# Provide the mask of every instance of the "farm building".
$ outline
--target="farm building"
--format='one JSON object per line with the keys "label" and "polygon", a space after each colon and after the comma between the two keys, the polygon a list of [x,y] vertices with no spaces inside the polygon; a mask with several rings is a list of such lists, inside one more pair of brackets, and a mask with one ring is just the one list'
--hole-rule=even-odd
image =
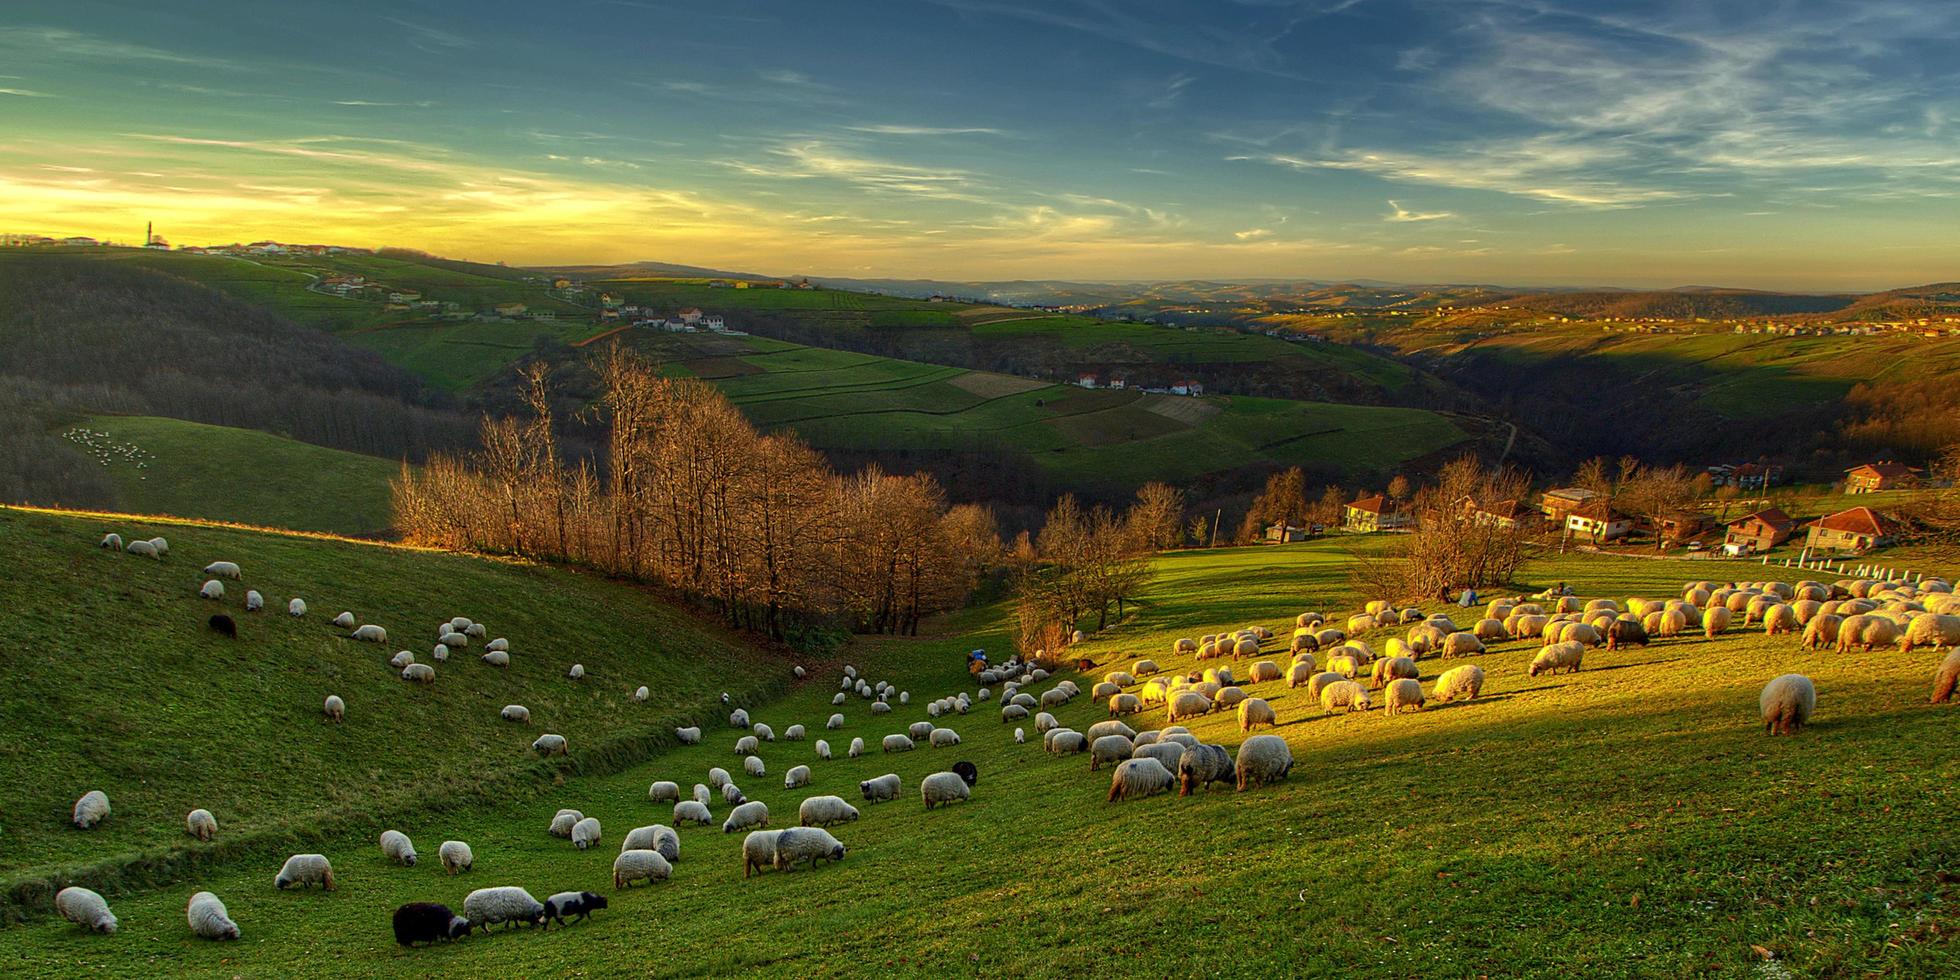
{"label": "farm building", "polygon": [[1816,520],[1809,524],[1806,545],[1811,550],[1860,552],[1888,542],[1894,533],[1891,523],[1868,507],[1854,507]]}
{"label": "farm building", "polygon": [[1728,523],[1723,548],[1731,554],[1743,554],[1766,551],[1788,540],[1796,531],[1798,522],[1778,508],[1769,508]]}
{"label": "farm building", "polygon": [[1409,527],[1413,523],[1411,515],[1380,493],[1363,497],[1345,505],[1343,524],[1349,531],[1372,532]]}
{"label": "farm building", "polygon": [[1843,491],[1847,494],[1856,494],[1903,488],[1912,485],[1916,470],[1894,461],[1885,460],[1856,467],[1846,471]]}
{"label": "farm building", "polygon": [[1624,538],[1633,532],[1634,519],[1603,502],[1587,503],[1566,515],[1565,526],[1572,536],[1590,539],[1596,542],[1604,542]]}
{"label": "farm building", "polygon": [[1541,509],[1546,518],[1556,523],[1564,523],[1567,515],[1591,502],[1597,496],[1593,491],[1576,487],[1554,489],[1546,492],[1541,497]]}
{"label": "farm building", "polygon": [[1482,526],[1490,526],[1506,529],[1514,528],[1527,516],[1525,508],[1516,499],[1509,499],[1486,505],[1466,495],[1459,503],[1464,513],[1472,523]]}
{"label": "farm building", "polygon": [[1289,543],[1307,540],[1311,536],[1308,528],[1289,524],[1275,523],[1266,527],[1264,534],[1264,539],[1269,542],[1278,543]]}

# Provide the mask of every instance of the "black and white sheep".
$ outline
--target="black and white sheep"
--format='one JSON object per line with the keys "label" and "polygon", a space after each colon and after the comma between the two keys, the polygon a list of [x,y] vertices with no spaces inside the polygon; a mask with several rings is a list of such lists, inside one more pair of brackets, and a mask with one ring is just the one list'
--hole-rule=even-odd
{"label": "black and white sheep", "polygon": [[[547,928],[552,921],[563,926],[567,925],[566,917],[573,916],[575,921],[584,921],[594,912],[608,908],[608,900],[603,896],[589,891],[569,892],[554,893],[544,901],[545,915],[541,925]],[[619,866],[615,861],[615,883],[618,888]]]}
{"label": "black and white sheep", "polygon": [[295,597],[290,600],[288,604],[288,611],[290,617],[297,618],[301,618],[306,614],[307,608],[306,604],[302,598]]}
{"label": "black and white sheep", "polygon": [[461,939],[470,933],[473,924],[466,918],[455,914],[446,906],[438,903],[418,902],[406,904],[396,909],[392,918],[393,930],[397,943],[407,948],[418,942],[434,943],[438,941]]}

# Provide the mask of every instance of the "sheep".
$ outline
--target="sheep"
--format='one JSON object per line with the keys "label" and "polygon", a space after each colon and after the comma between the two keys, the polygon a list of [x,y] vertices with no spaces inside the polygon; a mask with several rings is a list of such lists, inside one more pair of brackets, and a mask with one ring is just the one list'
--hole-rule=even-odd
{"label": "sheep", "polygon": [[219,578],[227,578],[235,580],[241,579],[242,573],[238,564],[227,561],[216,561],[204,567],[203,574]]}
{"label": "sheep", "polygon": [[1776,635],[1784,633],[1795,633],[1799,631],[1800,625],[1794,609],[1788,604],[1779,603],[1768,606],[1764,611],[1763,620],[1765,635]]}
{"label": "sheep", "polygon": [[1441,648],[1441,657],[1450,658],[1480,654],[1486,652],[1485,644],[1474,634],[1467,632],[1455,632],[1445,635]]}
{"label": "sheep", "polygon": [[1007,724],[1029,718],[1029,708],[1018,704],[1008,704],[1001,709],[1001,723]]}
{"label": "sheep", "polygon": [[99,543],[100,548],[118,551],[124,550],[124,542],[119,533],[113,532],[109,532],[103,537]]}
{"label": "sheep", "polygon": [[505,721],[527,725],[530,721],[530,713],[527,707],[520,704],[507,704],[500,711],[500,718]]}
{"label": "sheep", "polygon": [[731,781],[723,784],[720,789],[724,802],[733,805],[739,805],[747,801],[744,793],[739,787]]}
{"label": "sheep", "polygon": [[434,661],[446,664],[450,651],[446,645],[438,643],[432,649],[431,657]]}
{"label": "sheep", "polygon": [[893,772],[858,783],[862,798],[869,803],[883,802],[895,799],[901,790],[900,777]]}
{"label": "sheep", "polygon": [[1389,716],[1410,711],[1420,711],[1424,703],[1424,698],[1419,680],[1411,678],[1398,678],[1390,681],[1385,688],[1385,714]]}
{"label": "sheep", "polygon": [[1118,693],[1108,698],[1107,706],[1108,716],[1113,718],[1123,714],[1136,713],[1142,711],[1142,703],[1138,695],[1126,693]]}
{"label": "sheep", "polygon": [[1213,782],[1232,782],[1235,778],[1235,766],[1230,753],[1221,746],[1201,744],[1181,746],[1181,752],[1175,767],[1179,785],[1179,796],[1188,796],[1194,789],[1207,788]]}
{"label": "sheep", "polygon": [[1015,744],[1025,744],[1025,729],[1017,727],[1014,733],[1014,738]]}
{"label": "sheep", "polygon": [[387,643],[387,633],[384,627],[372,624],[366,624],[358,627],[350,633],[350,638],[361,642]]}
{"label": "sheep", "polygon": [[[1413,627],[1407,631],[1405,642],[1411,655],[1418,658],[1437,651],[1443,644],[1446,634],[1436,627],[1424,623]],[[1515,634],[1515,630],[1511,623],[1506,623],[1507,630]]]}
{"label": "sheep", "polygon": [[810,767],[806,765],[799,765],[790,769],[785,775],[785,789],[793,789],[809,785],[812,775]]}
{"label": "sheep", "polygon": [[1161,669],[1153,659],[1139,659],[1132,665],[1132,674],[1138,676],[1145,676],[1158,673]]}
{"label": "sheep", "polygon": [[356,624],[356,620],[352,611],[343,611],[330,621],[330,625],[340,629],[347,629],[351,630]]}
{"label": "sheep", "polygon": [[1293,763],[1290,748],[1283,738],[1273,735],[1257,735],[1246,739],[1239,748],[1234,767],[1238,791],[1266,786],[1286,778]]}
{"label": "sheep", "polygon": [[486,665],[501,668],[508,668],[510,661],[509,654],[502,651],[494,651],[483,654],[479,659]]}
{"label": "sheep", "polygon": [[1069,754],[1086,751],[1089,746],[1088,740],[1082,733],[1067,729],[1053,729],[1044,736],[1046,750],[1055,754]]}
{"label": "sheep", "polygon": [[1121,721],[1103,721],[1090,726],[1085,735],[1092,740],[1110,734],[1120,735],[1133,740],[1138,737],[1138,732],[1127,724]]}
{"label": "sheep", "polygon": [[1960,648],[1956,648],[1945,657],[1936,671],[1930,702],[1936,704],[1949,702],[1954,692],[1956,683],[1960,683]]}
{"label": "sheep", "polygon": [[1168,709],[1168,721],[1175,722],[1185,718],[1201,717],[1212,710],[1211,700],[1199,692],[1186,690],[1178,693],[1171,699]]}
{"label": "sheep", "polygon": [[776,830],[760,830],[751,832],[745,836],[742,847],[743,855],[743,874],[745,879],[767,867],[773,867],[776,841],[782,831]]}
{"label": "sheep", "polygon": [[576,849],[587,850],[602,839],[602,824],[596,817],[587,816],[575,822],[571,829],[570,837]]}
{"label": "sheep", "polygon": [[902,734],[892,734],[883,737],[881,744],[882,751],[888,753],[910,751],[914,749],[917,744],[909,736]]}
{"label": "sheep", "polygon": [[470,623],[463,628],[462,632],[466,637],[481,639],[487,636],[487,628],[482,623]]}
{"label": "sheep", "polygon": [[760,801],[749,801],[734,807],[722,825],[723,832],[728,833],[753,827],[766,828],[769,822],[769,813],[767,805]]}
{"label": "sheep", "polygon": [[1151,758],[1163,764],[1167,770],[1174,770],[1186,746],[1176,742],[1153,742],[1146,744],[1140,744],[1136,746],[1131,758],[1136,759]]}
{"label": "sheep", "polygon": [[330,863],[323,854],[310,853],[292,855],[285,861],[275,879],[275,888],[282,890],[294,885],[305,887],[319,883],[324,890],[331,891],[336,887]]}
{"label": "sheep", "polygon": [[379,844],[383,854],[389,860],[407,867],[413,867],[417,861],[417,856],[410,838],[398,831],[390,829],[385,831],[380,835]]}
{"label": "sheep", "polygon": [[1801,646],[1806,649],[1815,649],[1836,646],[1839,638],[1842,618],[1833,614],[1818,613],[1806,624],[1802,635]]}
{"label": "sheep", "polygon": [[713,823],[712,815],[705,802],[695,799],[678,802],[674,805],[671,821],[677,827],[691,823],[704,826]]}
{"label": "sheep", "polygon": [[1046,709],[1065,705],[1071,698],[1067,692],[1058,688],[1044,692],[1040,697],[1038,704],[1039,708]]}
{"label": "sheep", "polygon": [[1327,671],[1339,674],[1344,678],[1350,679],[1358,675],[1359,667],[1358,658],[1347,654],[1338,654],[1330,657],[1327,667]]}
{"label": "sheep", "polygon": [[76,885],[62,888],[55,896],[55,906],[58,913],[65,920],[82,926],[91,931],[103,934],[115,934],[118,924],[105,899],[98,893]]}
{"label": "sheep", "polygon": [[[541,924],[548,928],[549,923],[555,921],[562,927],[567,925],[566,916],[576,916],[575,921],[583,921],[596,911],[605,909],[610,905],[605,897],[589,891],[569,892],[551,894],[545,901],[545,922]],[[620,888],[620,861],[615,861],[615,886]]]}
{"label": "sheep", "polygon": [[859,810],[833,794],[806,798],[798,807],[798,822],[800,826],[828,826],[840,823],[859,820]]}
{"label": "sheep", "polygon": [[1561,671],[1576,672],[1580,670],[1585,649],[1584,645],[1573,641],[1566,641],[1542,647],[1527,669],[1528,676],[1535,677],[1542,672],[1547,672],[1555,675]]}
{"label": "sheep", "polygon": [[854,737],[849,746],[847,752],[847,757],[852,758],[858,758],[863,754],[865,747],[864,740],[860,737]]}
{"label": "sheep", "polygon": [[1386,658],[1375,661],[1371,666],[1371,682],[1373,686],[1382,687],[1397,679],[1420,677],[1420,669],[1413,659],[1407,656]]}
{"label": "sheep", "polygon": [[1916,646],[1928,646],[1935,649],[1960,647],[1960,616],[1934,613],[1927,613],[1913,618],[1899,638],[1900,653],[1910,653]]}
{"label": "sheep", "polygon": [[834,713],[826,720],[826,730],[838,730],[845,726],[845,716],[840,713]]}
{"label": "sheep", "polygon": [[392,918],[393,929],[397,942],[404,947],[411,947],[417,942],[433,943],[439,940],[456,940],[469,934],[473,926],[467,918],[456,915],[446,906],[437,903],[417,902],[406,904],[396,909]]}
{"label": "sheep", "polygon": [[215,578],[207,581],[200,587],[199,592],[200,597],[211,600],[222,600],[225,593],[224,585]]}
{"label": "sheep", "polygon": [[1705,638],[1712,639],[1724,632],[1730,624],[1732,613],[1724,606],[1711,606],[1702,613],[1702,626]]}
{"label": "sheep", "polygon": [[1325,711],[1331,713],[1338,708],[1345,708],[1351,711],[1366,711],[1371,703],[1367,690],[1355,681],[1344,680],[1327,685],[1320,691],[1320,703]]}
{"label": "sheep", "polygon": [[110,803],[106,794],[99,790],[91,790],[79,797],[73,805],[71,817],[73,824],[77,827],[84,830],[92,829],[110,814]]}
{"label": "sheep", "polygon": [[401,650],[392,656],[389,661],[391,667],[400,669],[416,662],[413,653],[407,650]]}
{"label": "sheep", "polygon": [[784,741],[801,741],[806,739],[807,735],[807,730],[805,726],[801,724],[793,724],[786,729],[784,735]]}
{"label": "sheep", "polygon": [[750,725],[750,718],[748,712],[744,709],[737,709],[731,712],[729,719],[729,723],[731,727],[740,728],[748,728]]}
{"label": "sheep", "polygon": [[1491,618],[1484,618],[1474,625],[1471,632],[1474,636],[1483,641],[1492,642],[1500,641],[1508,638],[1508,633],[1502,620]]}
{"label": "sheep", "polygon": [[1118,762],[1130,758],[1134,751],[1134,744],[1131,738],[1116,733],[1093,738],[1090,747],[1091,762],[1090,770],[1095,772],[1102,764]]}
{"label": "sheep", "polygon": [[523,888],[514,886],[476,889],[467,895],[463,904],[463,914],[471,926],[489,933],[491,924],[506,923],[508,927],[520,923],[543,926],[546,915],[546,908]]}
{"label": "sheep", "polygon": [[1808,677],[1798,674],[1785,674],[1774,679],[1765,686],[1759,698],[1759,704],[1766,734],[1796,734],[1808,723],[1815,709],[1816,693],[1814,684]]}
{"label": "sheep", "polygon": [[343,721],[345,709],[344,701],[338,695],[328,695],[323,704],[323,712],[326,718],[335,722]]}
{"label": "sheep", "polygon": [[934,748],[952,747],[960,744],[961,740],[957,732],[949,728],[937,728],[932,731],[928,737],[929,745]]}
{"label": "sheep", "polygon": [[755,737],[766,742],[774,742],[775,736],[773,729],[768,725],[761,723],[755,723],[752,727]]}
{"label": "sheep", "polygon": [[1483,668],[1475,665],[1465,665],[1446,672],[1439,677],[1432,692],[1432,697],[1443,704],[1458,700],[1471,700],[1479,696],[1485,675]]}
{"label": "sheep", "polygon": [[658,823],[636,828],[628,833],[622,842],[621,853],[636,850],[653,850],[670,862],[678,862],[680,855],[680,837],[673,828]]}
{"label": "sheep", "polygon": [[807,860],[813,872],[819,860],[842,861],[846,854],[846,847],[826,830],[813,827],[797,827],[783,829],[775,839],[772,865],[779,871],[792,871],[798,861]]}
{"label": "sheep", "polygon": [[1121,692],[1121,686],[1111,682],[1106,681],[1095,684],[1091,691],[1091,697],[1098,701],[1105,701]]}
{"label": "sheep", "polygon": [[255,590],[248,590],[245,601],[245,610],[249,612],[254,612],[262,610],[264,602],[262,594]]}
{"label": "sheep", "polygon": [[1647,646],[1649,642],[1648,632],[1640,622],[1616,619],[1606,630],[1606,650],[1613,651],[1629,646]]}
{"label": "sheep", "polygon": [[[1847,652],[1852,644],[1859,644],[1867,653],[1877,647],[1890,646],[1898,641],[1900,631],[1897,624],[1881,615],[1873,614],[1858,614],[1844,620],[1839,626],[1839,652]],[[1852,629],[1854,620],[1859,624],[1856,630]]]}
{"label": "sheep", "polygon": [[1293,688],[1308,685],[1319,672],[1316,664],[1310,655],[1303,659],[1292,664],[1288,672],[1288,687]]}
{"label": "sheep", "polygon": [[1339,672],[1333,671],[1325,671],[1315,675],[1308,683],[1308,695],[1311,700],[1318,701],[1322,692],[1330,685],[1347,680],[1347,676]]}
{"label": "sheep", "polygon": [[510,648],[510,644],[506,638],[500,637],[487,642],[484,647],[486,652],[493,651],[503,651],[508,652]]}
{"label": "sheep", "polygon": [[690,798],[705,805],[711,802],[713,794],[708,786],[697,782],[693,787]]}
{"label": "sheep", "polygon": [[547,733],[539,736],[532,744],[531,749],[542,757],[548,757],[552,755],[568,755],[568,745],[566,739],[561,735]]}
{"label": "sheep", "polygon": [[572,680],[579,680],[584,678],[586,671],[581,663],[576,663],[571,666],[566,676]]}
{"label": "sheep", "polygon": [[1113,772],[1107,802],[1116,802],[1147,797],[1168,791],[1177,783],[1177,777],[1157,758],[1137,758],[1122,761]]}
{"label": "sheep", "polygon": [[575,809],[563,808],[556,811],[547,831],[552,835],[567,839],[571,837],[573,828],[580,820],[585,819],[583,813]]}
{"label": "sheep", "polygon": [[930,811],[936,807],[956,802],[964,802],[970,799],[970,787],[966,780],[956,773],[948,771],[935,773],[927,776],[920,782],[922,799],[926,810]]}
{"label": "sheep", "polygon": [[1256,662],[1249,667],[1248,683],[1258,683],[1282,680],[1283,675],[1281,667],[1274,661],[1266,660]]}
{"label": "sheep", "polygon": [[1238,704],[1238,721],[1241,732],[1247,732],[1257,725],[1277,726],[1276,713],[1269,703],[1260,698],[1248,698]]}
{"label": "sheep", "polygon": [[735,743],[733,750],[735,755],[749,755],[758,751],[760,742],[754,735],[740,737]]}
{"label": "sheep", "polygon": [[446,840],[439,847],[438,855],[439,861],[447,874],[452,875],[469,872],[473,866],[473,853],[468,843],[458,840]]}
{"label": "sheep", "polygon": [[199,808],[189,811],[185,820],[187,833],[201,841],[209,842],[217,831],[217,823],[212,813],[208,809]]}

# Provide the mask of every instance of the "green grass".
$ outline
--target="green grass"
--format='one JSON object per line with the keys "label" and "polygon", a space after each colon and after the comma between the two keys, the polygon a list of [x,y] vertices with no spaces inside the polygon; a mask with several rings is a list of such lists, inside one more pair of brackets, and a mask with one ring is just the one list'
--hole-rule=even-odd
{"label": "green grass", "polygon": [[387,530],[392,522],[389,482],[400,474],[399,462],[304,443],[255,430],[209,425],[159,417],[95,416],[78,423],[95,435],[88,437],[109,451],[99,454],[115,486],[117,509],[134,513],[175,516],[353,535],[368,535]]}
{"label": "green grass", "polygon": [[[563,773],[614,768],[642,757],[682,719],[705,716],[719,691],[764,689],[777,674],[755,650],[623,585],[540,567],[355,542],[103,516],[59,516],[0,509],[0,539],[27,574],[0,583],[0,608],[9,609],[8,694],[0,703],[0,757],[9,795],[0,844],[0,906],[22,886],[60,873],[124,882],[210,860],[301,844],[332,828],[367,827],[388,813],[439,810],[490,797],[528,798]],[[479,663],[480,642],[450,657],[431,686],[408,685],[386,661],[399,649],[430,662],[436,623],[458,614],[481,620],[512,644],[511,665],[504,671]],[[108,792],[115,816],[94,834],[77,832],[60,817],[86,787]],[[161,561],[97,549],[98,538],[112,529],[128,539],[164,535],[171,550]],[[197,598],[205,563],[235,560],[246,574],[219,603]],[[202,805],[217,814],[223,833],[213,850],[190,842],[181,828],[185,811]],[[342,609],[390,630],[387,644],[355,643],[327,622]],[[538,762],[527,747],[543,730],[566,734],[574,754],[568,763]],[[239,621],[239,639],[222,639],[204,625],[220,609]],[[346,723],[324,722],[320,704],[329,693],[346,700]],[[534,724],[520,727],[497,718],[505,703],[527,704]],[[265,612],[242,611],[247,588],[265,593]],[[311,608],[302,620],[285,614],[289,597],[303,597]],[[659,693],[650,703],[634,704],[629,695],[641,683]],[[575,661],[589,672],[579,683],[564,676]]]}
{"label": "green grass", "polygon": [[[708,766],[735,767],[730,728],[614,775],[568,775],[562,786],[509,804],[464,803],[393,819],[426,857],[412,870],[384,865],[370,830],[307,841],[333,858],[342,888],[333,894],[273,891],[278,853],[209,866],[191,882],[114,898],[123,931],[106,939],[46,919],[0,932],[0,955],[22,976],[96,971],[229,975],[611,974],[656,971],[664,975],[1188,975],[1193,973],[1402,976],[1942,975],[1950,971],[1956,848],[1943,828],[1956,801],[1955,709],[1922,704],[1935,653],[1803,653],[1791,638],[1739,632],[1715,640],[1681,639],[1622,653],[1590,652],[1582,673],[1529,679],[1522,670],[1536,643],[1505,643],[1477,661],[1490,675],[1481,699],[1390,719],[1378,710],[1329,718],[1277,683],[1251,686],[1275,705],[1297,761],[1291,779],[1267,790],[1105,804],[1108,775],[1012,741],[990,702],[950,721],[963,746],[818,763],[807,741],[765,744],[768,777],[737,779],[783,825],[805,794],[854,795],[856,781],[893,770],[909,792],[835,831],[852,852],[838,867],[742,880],[736,834],[688,828],[673,882],[615,894],[607,873],[625,829],[668,819],[644,794],[650,780],[701,781]],[[1376,550],[1382,538],[1334,539],[1294,547],[1171,553],[1134,618],[1073,651],[1107,667],[1147,655],[1174,670],[1196,665],[1164,654],[1175,637],[1257,622],[1279,629],[1301,609],[1347,610],[1346,549]],[[836,665],[755,713],[778,728],[801,721],[836,745],[903,729],[929,697],[969,688],[960,655],[971,646],[1003,649],[1001,608],[955,615],[932,638],[858,640],[847,659],[913,693],[912,704],[878,720],[853,698],[842,732],[823,732]],[[386,932],[388,910],[409,899],[458,903],[470,888],[503,884],[602,891],[613,906],[565,935],[495,935],[431,949],[399,950]],[[1755,565],[1582,557],[1532,564],[1529,587],[1566,579],[1590,595],[1671,595],[1685,579],[1754,575]],[[1816,678],[1821,695],[1815,724],[1795,738],[1763,737],[1754,702],[1764,680],[1792,669]],[[918,806],[916,779],[962,757],[982,773],[973,803],[927,814]],[[206,887],[224,897],[246,938],[232,945],[191,940],[181,922],[187,894]],[[583,854],[543,830],[560,805],[600,817],[606,839]],[[477,870],[453,880],[433,865],[434,846],[448,836],[472,841]],[[1229,718],[1214,715],[1191,726],[1202,740],[1235,746],[1242,738]],[[1084,697],[1056,712],[1077,729],[1106,715]],[[118,809],[110,825],[160,820],[173,832],[180,813]],[[783,791],[781,771],[802,761],[816,768],[809,790]],[[58,826],[65,799],[22,808]],[[347,769],[383,764],[350,750]],[[1450,662],[1424,661],[1425,686]],[[1130,720],[1139,729],[1161,724],[1156,711]]]}

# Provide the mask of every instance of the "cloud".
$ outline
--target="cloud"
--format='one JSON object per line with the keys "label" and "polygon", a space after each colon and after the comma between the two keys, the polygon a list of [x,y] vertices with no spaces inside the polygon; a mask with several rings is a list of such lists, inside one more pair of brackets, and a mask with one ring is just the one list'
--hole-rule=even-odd
{"label": "cloud", "polygon": [[7,96],[33,98],[52,98],[51,94],[31,90],[12,88],[0,88],[0,96]]}
{"label": "cloud", "polygon": [[1387,201],[1392,211],[1384,220],[1395,222],[1423,222],[1448,219],[1454,217],[1454,213],[1445,211],[1439,212],[1415,212],[1404,209],[1396,200],[1391,199]]}
{"label": "cloud", "polygon": [[1167,110],[1176,106],[1181,99],[1185,89],[1196,80],[1195,76],[1184,73],[1178,73],[1165,81],[1161,94],[1149,100],[1146,105],[1152,109]]}
{"label": "cloud", "polygon": [[1273,230],[1261,227],[1252,228],[1236,231],[1232,234],[1238,241],[1254,241],[1272,238],[1275,234]]}
{"label": "cloud", "polygon": [[401,102],[358,100],[334,100],[332,104],[345,107],[409,108],[426,108],[431,107],[436,104],[431,101]]}
{"label": "cloud", "polygon": [[1613,167],[1628,160],[1624,148],[1548,136],[1523,140],[1475,142],[1441,147],[1435,152],[1380,149],[1336,151],[1317,157],[1276,153],[1229,156],[1227,160],[1259,162],[1300,171],[1332,170],[1368,173],[1392,181],[1496,192],[1541,201],[1595,208],[1622,208],[1688,197],[1688,192],[1672,188],[1635,184],[1614,175]]}
{"label": "cloud", "polygon": [[180,53],[142,45],[113,40],[75,31],[57,28],[12,27],[0,29],[0,48],[11,48],[34,53],[50,52],[66,57],[91,60],[119,62],[138,61],[176,64],[208,68],[232,68],[233,64],[222,59]]}
{"label": "cloud", "polygon": [[408,43],[419,50],[429,53],[439,53],[475,47],[475,41],[449,31],[413,22],[397,17],[387,17],[386,20],[407,32]]}
{"label": "cloud", "polygon": [[892,124],[861,124],[844,127],[852,131],[878,135],[920,136],[981,135],[1004,137],[1011,136],[1008,132],[998,129],[986,127],[944,127]]}
{"label": "cloud", "polygon": [[874,193],[888,193],[942,200],[988,203],[974,192],[979,183],[973,174],[959,169],[921,167],[859,155],[819,139],[806,139],[779,144],[768,151],[776,160],[757,163],[736,161],[727,165],[749,176],[790,179],[833,179]]}

